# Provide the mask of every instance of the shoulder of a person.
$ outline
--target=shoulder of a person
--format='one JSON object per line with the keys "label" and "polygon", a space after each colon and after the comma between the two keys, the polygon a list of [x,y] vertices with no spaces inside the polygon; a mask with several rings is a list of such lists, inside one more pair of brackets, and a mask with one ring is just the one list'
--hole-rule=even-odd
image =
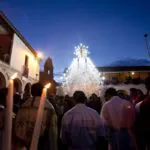
{"label": "shoulder of a person", "polygon": [[140,107],[140,106],[143,101],[139,102],[135,105],[135,107],[136,109]]}
{"label": "shoulder of a person", "polygon": [[29,107],[31,105],[32,99],[33,98],[29,98],[27,101],[22,104],[20,108]]}
{"label": "shoulder of a person", "polygon": [[124,108],[127,108],[133,111],[134,110],[136,110],[136,106],[135,106],[130,102],[126,100],[124,100],[123,104]]}
{"label": "shoulder of a person", "polygon": [[118,96],[114,96],[108,101],[112,102],[110,101],[119,100],[124,100]]}
{"label": "shoulder of a person", "polygon": [[146,106],[150,104],[150,97],[145,98],[142,102],[141,101],[140,107]]}
{"label": "shoulder of a person", "polygon": [[125,99],[121,98],[121,103],[124,105],[133,107],[132,106],[134,105],[132,103]]}
{"label": "shoulder of a person", "polygon": [[69,117],[67,116],[72,116],[74,114],[75,106],[66,112],[65,113],[63,117],[64,118]]}
{"label": "shoulder of a person", "polygon": [[111,105],[112,102],[109,100],[102,105],[102,109],[103,109],[107,108],[110,104]]}
{"label": "shoulder of a person", "polygon": [[50,103],[47,99],[45,103],[45,108],[50,109],[51,109],[55,110],[52,104],[51,105],[51,101]]}
{"label": "shoulder of a person", "polygon": [[97,111],[87,106],[86,105],[86,109],[92,113],[98,114]]}

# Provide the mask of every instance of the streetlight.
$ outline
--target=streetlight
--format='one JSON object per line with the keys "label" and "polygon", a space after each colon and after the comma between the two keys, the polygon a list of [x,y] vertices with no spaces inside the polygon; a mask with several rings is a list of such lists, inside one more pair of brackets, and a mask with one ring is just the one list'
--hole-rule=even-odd
{"label": "streetlight", "polygon": [[37,57],[40,61],[43,57],[43,53],[39,52],[37,52]]}
{"label": "streetlight", "polygon": [[106,79],[104,75],[102,78],[103,81]]}
{"label": "streetlight", "polygon": [[131,72],[132,75],[136,74],[134,73],[136,72]]}

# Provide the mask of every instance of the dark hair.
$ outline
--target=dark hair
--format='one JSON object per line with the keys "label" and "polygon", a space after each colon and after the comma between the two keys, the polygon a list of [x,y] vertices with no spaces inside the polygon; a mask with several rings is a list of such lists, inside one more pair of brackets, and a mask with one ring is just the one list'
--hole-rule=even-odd
{"label": "dark hair", "polygon": [[117,94],[117,92],[115,88],[108,88],[105,93],[105,95],[107,95],[116,96]]}
{"label": "dark hair", "polygon": [[84,103],[86,100],[87,99],[84,93],[85,92],[79,91],[75,91],[75,94],[74,92],[73,97],[77,104],[78,103]]}
{"label": "dark hair", "polygon": [[130,92],[133,93],[137,93],[137,89],[135,88],[130,88]]}
{"label": "dark hair", "polygon": [[125,90],[119,90],[118,89],[117,94],[120,98],[126,99],[126,98],[128,95]]}
{"label": "dark hair", "polygon": [[41,83],[36,83],[32,85],[31,88],[31,93],[33,97],[40,96],[42,95],[42,91],[43,87]]}

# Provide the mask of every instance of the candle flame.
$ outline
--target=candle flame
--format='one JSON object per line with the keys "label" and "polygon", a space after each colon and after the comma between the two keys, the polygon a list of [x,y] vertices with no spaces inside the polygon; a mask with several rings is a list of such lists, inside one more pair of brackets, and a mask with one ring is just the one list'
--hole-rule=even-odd
{"label": "candle flame", "polygon": [[50,88],[51,84],[52,83],[49,83],[44,86],[46,89]]}
{"label": "candle flame", "polygon": [[12,81],[13,80],[17,77],[18,73],[14,73],[11,77]]}

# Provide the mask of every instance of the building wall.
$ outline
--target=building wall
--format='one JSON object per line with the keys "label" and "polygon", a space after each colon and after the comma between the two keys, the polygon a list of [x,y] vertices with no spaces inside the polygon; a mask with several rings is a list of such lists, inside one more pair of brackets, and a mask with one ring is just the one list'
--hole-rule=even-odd
{"label": "building wall", "polygon": [[113,77],[114,79],[114,77],[118,79],[120,81],[126,81],[124,80],[128,77],[135,78],[139,78],[139,77],[143,80],[147,78],[148,76],[149,78],[149,72],[148,71],[142,72],[134,72],[134,76],[132,73],[133,72],[124,71],[126,72],[119,72],[115,73],[113,72],[103,73],[104,77],[105,75],[106,80],[112,80]]}
{"label": "building wall", "polygon": [[31,78],[39,80],[39,74],[40,68],[39,63],[36,57],[35,56],[30,50],[22,41],[15,33],[14,36],[12,50],[10,65],[12,67],[17,70],[22,72],[23,71],[23,67],[25,62],[25,57],[27,54],[28,58],[28,63],[29,73],[29,77],[31,77]]}

